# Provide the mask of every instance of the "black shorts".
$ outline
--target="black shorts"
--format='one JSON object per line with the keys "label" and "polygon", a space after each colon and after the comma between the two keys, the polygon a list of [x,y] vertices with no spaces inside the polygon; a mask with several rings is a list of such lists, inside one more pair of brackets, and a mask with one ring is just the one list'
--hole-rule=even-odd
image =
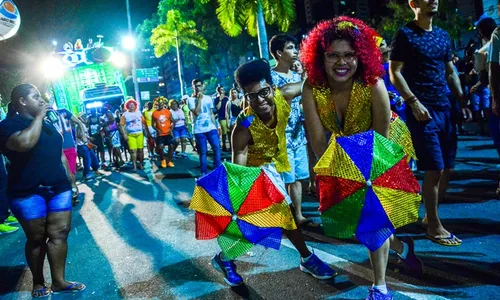
{"label": "black shorts", "polygon": [[94,143],[97,147],[98,152],[103,152],[104,150],[104,145],[102,135],[98,133],[91,136],[93,139],[93,145]]}
{"label": "black shorts", "polygon": [[156,138],[156,142],[158,146],[162,145],[164,146],[174,144],[175,141],[172,135],[168,135],[164,136],[159,136]]}

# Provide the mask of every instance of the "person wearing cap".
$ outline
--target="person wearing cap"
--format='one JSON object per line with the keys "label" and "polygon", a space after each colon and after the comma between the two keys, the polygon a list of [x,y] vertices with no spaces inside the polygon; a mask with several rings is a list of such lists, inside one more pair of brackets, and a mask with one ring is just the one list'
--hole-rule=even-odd
{"label": "person wearing cap", "polygon": [[123,113],[120,123],[123,134],[125,140],[128,144],[130,154],[133,165],[133,172],[135,172],[138,168],[142,170],[143,166],[144,152],[143,154],[144,140],[143,129],[144,119],[141,113],[138,109],[138,105],[137,101],[133,99],[129,99],[125,104],[127,111]]}

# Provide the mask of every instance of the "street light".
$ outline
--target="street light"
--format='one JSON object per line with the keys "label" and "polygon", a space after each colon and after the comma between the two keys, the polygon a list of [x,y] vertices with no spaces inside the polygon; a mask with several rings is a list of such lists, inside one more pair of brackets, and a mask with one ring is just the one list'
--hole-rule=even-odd
{"label": "street light", "polygon": [[65,67],[60,60],[56,59],[55,57],[51,57],[42,62],[40,66],[40,70],[46,78],[50,80],[57,79],[63,76],[65,71]]}
{"label": "street light", "polygon": [[57,46],[57,41],[55,40],[52,41],[53,46]]}
{"label": "street light", "polygon": [[130,51],[134,51],[136,47],[136,40],[131,36],[125,36],[122,41],[122,45],[125,49]]}
{"label": "street light", "polygon": [[[135,99],[140,105],[140,96],[139,85],[137,79],[136,69],[135,54],[135,50],[131,50],[132,75],[134,84],[135,95]],[[130,9],[130,5],[129,0],[126,0],[127,19],[128,21],[128,31],[129,37],[132,37],[132,27]],[[133,49],[135,49],[135,39],[133,39],[133,43],[134,45]],[[126,45],[125,43],[124,46]]]}

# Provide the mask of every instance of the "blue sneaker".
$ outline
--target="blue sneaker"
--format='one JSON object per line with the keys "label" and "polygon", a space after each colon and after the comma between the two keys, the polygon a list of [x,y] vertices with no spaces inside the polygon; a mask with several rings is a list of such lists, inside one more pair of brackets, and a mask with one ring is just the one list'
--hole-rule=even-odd
{"label": "blue sneaker", "polygon": [[211,262],[213,267],[218,271],[224,274],[224,281],[230,286],[235,287],[240,285],[243,284],[243,279],[236,271],[236,266],[233,261],[225,261],[221,260],[220,256],[221,252],[212,258]]}
{"label": "blue sneaker", "polygon": [[302,259],[300,265],[300,270],[306,273],[310,274],[314,277],[322,280],[329,279],[337,275],[337,272],[331,268],[325,263],[321,260],[313,253],[307,262],[303,262]]}
{"label": "blue sneaker", "polygon": [[372,288],[369,289],[369,293],[366,299],[367,300],[393,300],[392,294],[391,294],[389,290],[387,294],[384,294],[380,291],[372,287]]}

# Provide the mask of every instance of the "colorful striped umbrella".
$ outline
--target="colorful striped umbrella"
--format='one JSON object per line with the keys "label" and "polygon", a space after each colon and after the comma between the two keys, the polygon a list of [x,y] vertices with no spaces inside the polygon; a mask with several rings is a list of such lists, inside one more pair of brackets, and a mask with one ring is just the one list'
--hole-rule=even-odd
{"label": "colorful striped umbrella", "polygon": [[281,243],[282,229],[290,230],[297,229],[290,209],[284,184],[273,165],[269,165],[261,168],[251,167],[246,167],[229,163],[224,163],[204,177],[200,178],[197,182],[189,209],[195,210],[196,238],[202,240],[217,238],[219,244],[226,258],[233,259],[245,253],[255,245],[260,245],[271,248],[279,249]]}
{"label": "colorful striped umbrella", "polygon": [[407,224],[415,222],[418,218],[418,210],[421,200],[420,193],[420,185],[409,168],[405,154],[401,147],[373,131],[369,131],[355,135],[332,138],[328,148],[317,164],[314,169],[317,174],[318,188],[321,215],[326,235],[339,238],[350,238],[355,234],[358,240],[368,247],[370,251],[377,250],[396,229]]}

